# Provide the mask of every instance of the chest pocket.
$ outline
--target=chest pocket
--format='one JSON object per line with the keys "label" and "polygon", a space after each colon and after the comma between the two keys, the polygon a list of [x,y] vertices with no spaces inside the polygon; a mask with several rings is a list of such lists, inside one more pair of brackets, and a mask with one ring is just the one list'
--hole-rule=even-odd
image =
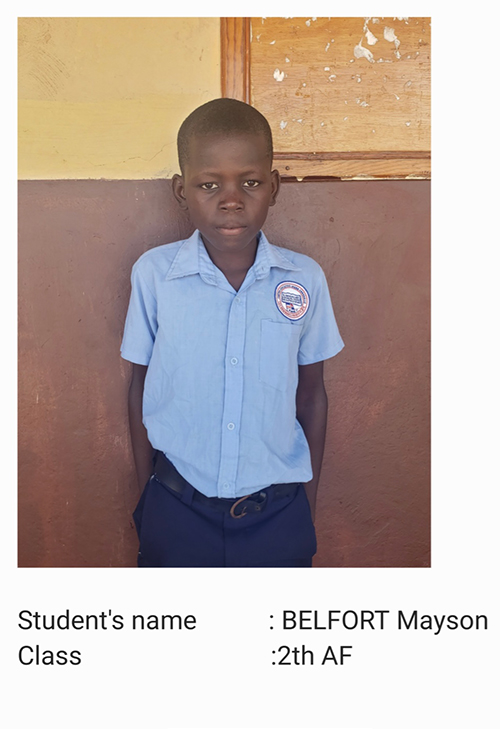
{"label": "chest pocket", "polygon": [[276,389],[284,391],[291,389],[295,390],[298,380],[298,353],[302,326],[296,324],[280,323],[269,320],[261,320],[261,335],[259,380],[264,383]]}

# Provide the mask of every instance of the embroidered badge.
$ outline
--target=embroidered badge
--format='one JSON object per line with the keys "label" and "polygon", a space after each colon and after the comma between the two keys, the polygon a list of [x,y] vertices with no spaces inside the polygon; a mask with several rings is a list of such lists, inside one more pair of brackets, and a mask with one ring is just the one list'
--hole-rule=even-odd
{"label": "embroidered badge", "polygon": [[310,301],[308,293],[304,287],[296,282],[287,281],[279,283],[275,291],[275,302],[280,312],[287,318],[291,320],[297,320],[302,318],[308,310]]}

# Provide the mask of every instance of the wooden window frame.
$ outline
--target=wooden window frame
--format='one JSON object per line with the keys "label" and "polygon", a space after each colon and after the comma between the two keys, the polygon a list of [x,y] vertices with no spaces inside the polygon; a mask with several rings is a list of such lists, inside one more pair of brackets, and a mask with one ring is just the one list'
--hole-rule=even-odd
{"label": "wooden window frame", "polygon": [[[305,151],[298,152],[275,152],[274,157],[275,164],[284,180],[291,179],[340,179],[344,180],[361,179],[430,179],[430,153],[417,151],[349,152],[324,152],[316,153]],[[221,18],[221,95],[251,103],[251,47],[250,36],[251,18]]]}

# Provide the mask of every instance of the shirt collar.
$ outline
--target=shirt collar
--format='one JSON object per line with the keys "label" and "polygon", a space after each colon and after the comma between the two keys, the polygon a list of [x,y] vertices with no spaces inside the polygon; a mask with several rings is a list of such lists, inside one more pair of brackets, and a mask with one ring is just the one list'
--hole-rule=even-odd
{"label": "shirt collar", "polygon": [[[198,273],[208,283],[217,285],[217,271],[206,250],[199,231],[195,230],[193,234],[182,243],[166,276],[166,280],[192,275]],[[256,279],[263,278],[268,275],[272,266],[289,270],[301,270],[288,257],[285,250],[270,244],[264,233],[260,230],[259,237],[259,243],[254,263],[251,269],[254,273]]]}
{"label": "shirt collar", "polygon": [[166,280],[174,279],[199,273],[198,239],[202,242],[197,229],[188,239],[183,241],[166,275]]}
{"label": "shirt collar", "polygon": [[272,266],[289,270],[300,270],[300,268],[289,259],[285,250],[271,244],[269,242],[263,231],[260,231],[260,237],[255,260],[253,266],[255,277],[259,279],[267,276]]}

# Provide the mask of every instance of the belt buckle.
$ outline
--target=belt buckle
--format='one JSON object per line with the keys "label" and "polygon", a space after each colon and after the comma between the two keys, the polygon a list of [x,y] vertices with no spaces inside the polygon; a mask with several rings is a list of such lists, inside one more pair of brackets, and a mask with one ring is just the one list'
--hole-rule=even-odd
{"label": "belt buckle", "polygon": [[[240,504],[248,499],[254,494],[249,494],[242,497],[233,503],[229,512],[231,517],[235,519],[239,519],[243,517],[248,513],[248,504],[244,504],[243,508],[239,514],[236,514],[236,507]],[[267,500],[267,494],[264,492],[259,492],[256,499],[252,499],[250,503],[254,504],[252,511],[260,511],[262,507],[260,506]]]}

